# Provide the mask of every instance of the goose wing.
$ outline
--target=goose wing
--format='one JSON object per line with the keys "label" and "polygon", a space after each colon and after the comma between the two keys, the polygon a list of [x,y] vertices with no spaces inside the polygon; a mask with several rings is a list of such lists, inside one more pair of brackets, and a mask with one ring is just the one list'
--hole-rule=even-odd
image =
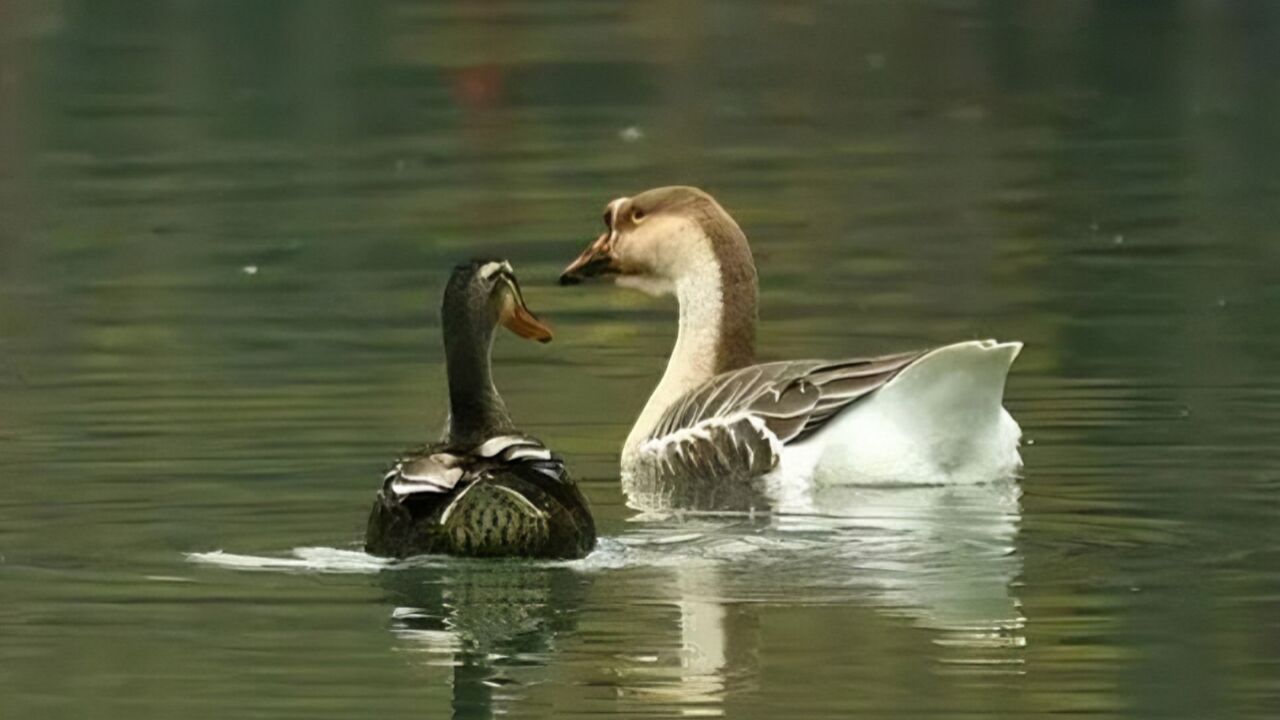
{"label": "goose wing", "polygon": [[924,353],[912,352],[867,359],[785,361],[755,365],[718,375],[680,398],[664,413],[639,449],[641,455],[668,471],[688,475],[740,476],[755,477],[776,468],[782,446],[812,436],[838,413],[885,384]]}

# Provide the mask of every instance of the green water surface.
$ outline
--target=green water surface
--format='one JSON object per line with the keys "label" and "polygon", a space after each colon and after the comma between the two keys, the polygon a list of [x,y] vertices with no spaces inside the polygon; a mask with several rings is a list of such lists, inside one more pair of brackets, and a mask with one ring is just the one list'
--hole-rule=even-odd
{"label": "green water surface", "polygon": [[[1280,3],[1231,1],[544,2],[0,0],[0,718],[730,717],[1009,718],[1272,718],[1280,708]],[[846,491],[835,517],[635,519],[617,479],[618,448],[663,365],[676,330],[672,303],[604,287],[557,288],[556,274],[597,232],[608,199],[671,183],[698,184],[718,196],[750,236],[762,276],[760,354],[767,359],[873,354],[989,335],[1027,343],[1010,377],[1006,402],[1025,430],[1025,476],[1017,485]],[[495,349],[498,383],[518,421],[564,455],[592,501],[603,540],[592,558],[569,564],[430,562],[390,569],[356,552],[381,469],[402,448],[435,436],[445,411],[437,299],[451,265],[478,254],[510,257],[530,303],[558,332],[547,347],[501,335]]]}

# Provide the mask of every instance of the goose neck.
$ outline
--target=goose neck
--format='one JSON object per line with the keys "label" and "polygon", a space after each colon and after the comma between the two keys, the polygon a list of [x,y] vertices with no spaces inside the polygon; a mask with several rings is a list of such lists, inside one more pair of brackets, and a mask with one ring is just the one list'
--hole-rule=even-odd
{"label": "goose neck", "polygon": [[678,398],[721,373],[750,365],[754,360],[754,344],[756,308],[755,268],[727,268],[720,257],[709,250],[700,262],[691,263],[674,284],[679,306],[679,326],[677,338],[663,375],[632,430],[623,454],[633,451],[655,426],[662,415]]}

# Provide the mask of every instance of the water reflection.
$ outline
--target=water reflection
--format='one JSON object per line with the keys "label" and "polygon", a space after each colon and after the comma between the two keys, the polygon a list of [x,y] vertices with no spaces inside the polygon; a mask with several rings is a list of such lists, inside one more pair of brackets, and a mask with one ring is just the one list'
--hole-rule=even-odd
{"label": "water reflection", "polygon": [[620,654],[608,680],[624,703],[633,704],[637,714],[645,708],[674,707],[683,715],[715,716],[724,715],[724,703],[732,696],[758,687],[759,655],[759,615],[750,598],[727,597],[726,569],[714,563],[685,557],[685,561],[673,565],[664,576],[655,578],[653,595],[642,601],[654,611],[645,620],[655,639],[640,651]]}
{"label": "water reflection", "polygon": [[504,709],[524,694],[524,689],[545,680],[546,666],[554,660],[558,636],[574,632],[579,610],[589,590],[591,577],[563,567],[541,567],[515,562],[453,564],[445,568],[380,573],[378,580],[396,606],[391,615],[391,631],[401,642],[401,648],[414,655],[430,681],[440,680],[451,684],[454,718],[504,715]]}
{"label": "water reflection", "polygon": [[375,574],[397,650],[409,657],[425,683],[450,688],[455,717],[489,717],[512,711],[514,704],[532,702],[540,687],[571,677],[591,688],[608,690],[608,700],[638,713],[648,708],[678,708],[683,715],[726,715],[730,701],[760,687],[769,646],[761,632],[769,615],[807,606],[863,606],[889,620],[903,619],[927,631],[914,653],[930,656],[941,670],[985,675],[1021,672],[1027,629],[1015,587],[1023,565],[1017,539],[1021,517],[1019,485],[1008,482],[985,485],[889,488],[846,487],[822,489],[812,496],[812,515],[639,517],[620,534],[603,537],[598,550],[582,561],[542,563],[470,561],[431,557],[397,564],[352,551],[299,548],[291,559],[208,553],[191,559],[232,569]]}
{"label": "water reflection", "polygon": [[845,558],[860,580],[872,588],[879,605],[900,608],[924,626],[942,630],[951,636],[950,643],[980,646],[1017,647],[1023,645],[1023,619],[1011,586],[1022,569],[1016,541],[1021,515],[1019,486],[1012,481],[979,485],[882,489],[874,488],[825,488],[815,496],[816,506],[839,516],[839,523],[850,523],[861,540],[844,547]]}
{"label": "water reflection", "polygon": [[1021,649],[1026,645],[1026,624],[1014,586],[1023,565],[1017,547],[1021,492],[1015,482],[985,485],[895,488],[826,488],[813,495],[813,507],[819,514],[769,517],[672,519],[650,523],[624,538],[633,563],[655,562],[670,566],[653,599],[675,609],[668,617],[667,631],[679,637],[676,652],[631,662],[618,674],[620,687],[636,697],[696,707],[699,714],[719,715],[729,695],[754,686],[759,670],[761,617],[775,608],[792,606],[799,597],[810,603],[861,603],[889,615],[906,618],[931,631],[934,659],[952,670],[984,674],[1022,671]]}

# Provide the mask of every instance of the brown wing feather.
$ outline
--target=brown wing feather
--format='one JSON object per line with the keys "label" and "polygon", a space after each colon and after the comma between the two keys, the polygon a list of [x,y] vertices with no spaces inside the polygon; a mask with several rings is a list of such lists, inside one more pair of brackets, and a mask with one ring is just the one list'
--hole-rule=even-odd
{"label": "brown wing feather", "polygon": [[633,472],[626,479],[629,496],[646,498],[642,506],[747,509],[759,505],[762,497],[758,479],[777,467],[779,446],[808,438],[845,409],[887,383],[924,353],[915,352],[870,359],[780,362],[752,366],[716,376],[676,401],[662,416],[640,450]]}
{"label": "brown wing feather", "polygon": [[925,352],[919,351],[865,359],[789,361],[761,364],[718,375],[675,402],[660,419],[649,436],[651,440],[661,439],[681,430],[694,428],[711,420],[730,422],[741,416],[756,416],[783,443],[799,441],[813,434],[842,410],[881,387]]}
{"label": "brown wing feather", "polygon": [[787,440],[800,441],[815,433],[843,410],[881,387],[908,366],[924,355],[924,350],[864,360],[847,360],[816,368],[804,377],[818,387],[821,397],[799,433]]}

